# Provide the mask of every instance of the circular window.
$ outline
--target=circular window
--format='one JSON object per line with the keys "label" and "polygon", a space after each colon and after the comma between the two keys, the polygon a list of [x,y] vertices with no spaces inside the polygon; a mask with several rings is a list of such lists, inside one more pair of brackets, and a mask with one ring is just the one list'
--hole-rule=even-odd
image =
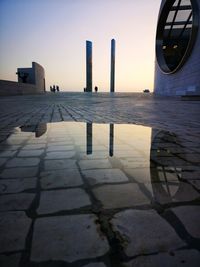
{"label": "circular window", "polygon": [[157,29],[156,44],[156,54],[158,63],[161,69],[165,73],[173,73],[182,67],[185,62],[190,54],[194,44],[196,38],[198,27],[198,8],[196,0],[166,0],[164,4],[160,13],[159,18]]}

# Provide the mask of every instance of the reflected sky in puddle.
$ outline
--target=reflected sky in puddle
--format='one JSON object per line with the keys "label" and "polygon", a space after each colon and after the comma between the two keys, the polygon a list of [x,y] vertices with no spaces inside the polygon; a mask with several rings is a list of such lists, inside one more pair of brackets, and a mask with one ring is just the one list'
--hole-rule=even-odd
{"label": "reflected sky in puddle", "polygon": [[[161,204],[165,204],[175,202],[186,202],[193,201],[199,198],[199,163],[194,160],[182,144],[182,140],[174,134],[155,129],[136,125],[115,124],[97,124],[70,122],[42,124],[36,126],[25,126],[14,129],[12,134],[4,141],[0,145],[0,155],[1,171],[0,176],[3,180],[7,179],[32,177],[30,172],[39,179],[42,190],[52,190],[86,186],[91,190],[94,197],[100,204],[104,208],[108,209],[129,207],[141,205],[149,205],[155,202]],[[5,189],[5,187],[1,187],[1,193],[15,193],[14,189]]]}

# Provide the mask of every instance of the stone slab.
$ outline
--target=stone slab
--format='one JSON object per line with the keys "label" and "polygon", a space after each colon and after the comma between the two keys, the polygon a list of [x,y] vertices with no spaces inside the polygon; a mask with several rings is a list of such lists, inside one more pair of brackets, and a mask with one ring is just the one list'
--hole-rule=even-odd
{"label": "stone slab", "polygon": [[51,170],[55,170],[59,169],[57,170],[68,168],[74,169],[74,168],[76,169],[77,168],[76,163],[76,161],[71,159],[61,159],[59,160],[45,160],[44,163],[44,170],[47,171]]}
{"label": "stone slab", "polygon": [[55,145],[51,145],[51,142],[48,146],[46,151],[48,152],[59,151],[67,151],[74,150],[74,146],[72,145],[59,145],[57,142]]}
{"label": "stone slab", "polygon": [[1,212],[0,215],[0,227],[1,231],[0,240],[0,252],[8,252],[22,250],[25,248],[25,240],[29,230],[31,223],[31,219],[28,218],[25,214],[25,212],[20,211],[17,211],[13,212]]}
{"label": "stone slab", "polygon": [[111,185],[107,185],[103,186],[93,189],[93,192],[97,199],[100,200],[103,205],[104,208],[109,209],[117,208],[130,207],[134,206],[150,204],[151,200],[148,199],[141,191],[138,185],[137,184],[127,183],[129,184]]}
{"label": "stone slab", "polygon": [[27,179],[25,178],[21,178],[19,179],[0,179],[0,194],[12,193],[16,193],[23,192],[25,190],[32,189],[36,187],[37,178],[31,178]]}
{"label": "stone slab", "polygon": [[152,210],[126,210],[115,215],[111,222],[112,222],[113,228],[114,231],[119,233],[123,241],[124,251],[127,256],[131,257],[142,254],[147,254],[161,252],[167,252],[174,249],[177,249],[185,245],[184,241],[181,240],[174,230],[163,218],[158,215],[156,211]]}
{"label": "stone slab", "polygon": [[46,153],[45,159],[66,159],[71,158],[75,156],[75,151],[53,151],[51,152],[47,152],[47,155]]}
{"label": "stone slab", "polygon": [[200,207],[198,206],[180,206],[182,207],[171,208],[172,212],[177,216],[184,226],[190,235],[195,238],[199,238],[200,240]]}
{"label": "stone slab", "polygon": [[14,168],[4,169],[2,173],[0,175],[1,178],[26,178],[35,177],[37,175],[38,169],[37,167],[33,167],[23,168],[19,167],[21,168]]}
{"label": "stone slab", "polygon": [[81,160],[79,161],[79,165],[81,169],[81,170],[94,169],[104,169],[108,168],[108,169],[112,167],[110,163],[107,159],[100,159],[98,160]]}
{"label": "stone slab", "polygon": [[107,240],[101,232],[100,233],[99,226],[94,222],[98,219],[96,216],[88,214],[89,215],[76,215],[66,216],[52,217],[37,219],[34,226],[33,241],[32,243],[31,260],[35,262],[55,260],[67,261],[68,262],[73,262],[84,259],[96,258],[105,255],[109,250],[109,246]]}
{"label": "stone slab", "polygon": [[83,184],[83,182],[80,174],[78,170],[78,169],[73,168],[75,169],[67,169],[52,171],[54,170],[40,173],[41,178],[40,181],[41,187],[44,189],[56,188],[69,187],[79,186]]}
{"label": "stone slab", "polygon": [[34,158],[34,157],[32,158],[14,158],[8,161],[6,165],[6,167],[28,167],[37,166],[39,164],[40,160],[39,158]]}
{"label": "stone slab", "polygon": [[106,267],[106,265],[105,264],[100,262],[99,263],[95,262],[97,263],[92,263],[82,266],[85,267]]}
{"label": "stone slab", "polygon": [[21,210],[27,210],[30,206],[35,196],[35,194],[29,193],[18,193],[20,194],[15,194],[1,195],[0,198],[0,211],[4,211]]}
{"label": "stone slab", "polygon": [[112,183],[125,182],[129,181],[127,177],[121,170],[117,169],[98,169],[94,170],[88,170],[82,171],[83,174],[91,185],[107,183]]}
{"label": "stone slab", "polygon": [[40,214],[46,214],[64,211],[68,210],[77,209],[81,208],[85,206],[91,205],[91,203],[89,197],[85,192],[83,189],[76,188],[78,189],[57,190],[49,191],[43,191],[41,194],[39,208],[38,206],[37,213]]}
{"label": "stone slab", "polygon": [[33,150],[26,150],[22,149],[18,154],[17,157],[24,157],[22,158],[27,157],[37,157],[41,156],[44,152],[44,151],[43,149]]}
{"label": "stone slab", "polygon": [[3,267],[18,267],[19,265],[20,260],[21,256],[21,254],[19,253],[16,254],[6,255],[1,254],[0,257],[0,266]]}
{"label": "stone slab", "polygon": [[15,155],[16,151],[8,150],[1,151],[0,149],[0,158],[4,157],[2,158],[6,157],[5,158],[11,157]]}
{"label": "stone slab", "polygon": [[200,257],[200,253],[196,250],[183,250],[181,251],[175,251],[174,250],[173,255],[171,255],[167,253],[161,253],[157,255],[153,255],[137,257],[137,258],[128,263],[124,263],[123,266],[126,267],[177,267],[181,266],[186,267],[199,267]]}
{"label": "stone slab", "polygon": [[2,166],[6,163],[9,158],[0,158],[0,166]]}
{"label": "stone slab", "polygon": [[148,168],[135,168],[131,169],[129,168],[125,168],[124,171],[126,174],[133,178],[136,182],[141,183],[146,183],[151,182],[150,171],[150,169]]}

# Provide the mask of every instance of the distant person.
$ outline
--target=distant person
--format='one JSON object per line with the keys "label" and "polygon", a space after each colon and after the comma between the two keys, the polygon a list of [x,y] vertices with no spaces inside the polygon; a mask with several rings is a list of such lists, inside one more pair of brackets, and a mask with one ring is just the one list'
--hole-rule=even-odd
{"label": "distant person", "polygon": [[56,86],[56,91],[59,92],[59,86]]}
{"label": "distant person", "polygon": [[94,87],[96,94],[98,91],[98,87],[96,85],[95,88]]}
{"label": "distant person", "polygon": [[84,88],[84,92],[86,92],[86,88]]}
{"label": "distant person", "polygon": [[54,84],[53,86],[53,90],[52,90],[55,94],[56,89]]}
{"label": "distant person", "polygon": [[52,86],[50,86],[50,92],[54,91],[53,90]]}

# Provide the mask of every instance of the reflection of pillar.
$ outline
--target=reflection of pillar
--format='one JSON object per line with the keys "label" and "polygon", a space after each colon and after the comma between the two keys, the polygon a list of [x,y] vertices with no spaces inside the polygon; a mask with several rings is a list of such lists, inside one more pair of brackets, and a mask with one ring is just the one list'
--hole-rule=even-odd
{"label": "reflection of pillar", "polygon": [[115,41],[113,38],[111,41],[111,66],[110,81],[110,92],[114,92],[115,90]]}
{"label": "reflection of pillar", "polygon": [[92,123],[87,123],[87,154],[92,154]]}
{"label": "reflection of pillar", "polygon": [[109,141],[109,156],[113,157],[111,156],[113,156],[114,144],[114,124],[110,124],[110,134],[109,138],[110,136]]}
{"label": "reflection of pillar", "polygon": [[86,41],[86,91],[88,92],[92,92],[92,42],[90,41]]}

